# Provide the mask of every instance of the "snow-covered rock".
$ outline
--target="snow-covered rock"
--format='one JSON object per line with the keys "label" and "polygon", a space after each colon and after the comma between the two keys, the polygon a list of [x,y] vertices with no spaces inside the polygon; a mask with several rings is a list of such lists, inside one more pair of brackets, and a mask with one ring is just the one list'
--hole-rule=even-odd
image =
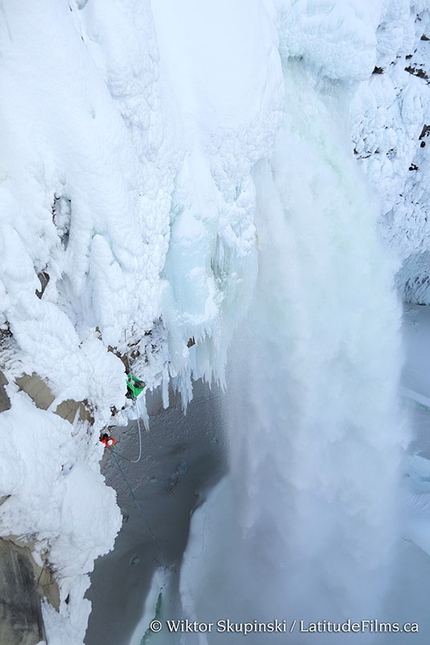
{"label": "snow-covered rock", "polygon": [[[0,413],[1,458],[0,497],[8,498],[0,508],[1,534],[20,536],[35,544],[34,557],[42,555],[55,572],[61,593],[60,614],[45,606],[50,643],[81,645],[89,608],[83,597],[94,558],[112,548],[121,521],[113,492],[104,486],[98,464],[103,452],[98,435],[110,422],[125,423],[134,412],[126,400],[126,369],[131,370],[151,388],[163,385],[166,405],[169,380],[189,400],[192,377],[223,382],[227,350],[234,331],[250,302],[258,268],[258,232],[255,226],[255,166],[271,155],[284,101],[282,59],[296,58],[327,97],[342,92],[353,101],[338,130],[362,167],[380,205],[382,234],[403,264],[397,280],[409,299],[429,303],[430,226],[426,220],[430,196],[430,13],[427,0],[246,0],[210,2],[165,0],[37,0],[4,0],[0,10],[0,343],[0,363],[11,408]],[[50,390],[55,401],[42,411],[17,385],[21,375],[36,375]],[[66,399],[82,403],[92,420],[69,422],[53,413]]]}
{"label": "snow-covered rock", "polygon": [[403,265],[398,275],[398,285],[403,296],[409,301],[424,304],[430,304],[428,252],[430,248],[430,226],[428,219],[430,203],[430,10],[427,1],[399,0],[395,2],[384,2],[376,33],[377,43],[374,73],[359,85],[351,110],[352,137],[355,153],[361,164],[380,204],[381,214],[380,222],[382,234]]}

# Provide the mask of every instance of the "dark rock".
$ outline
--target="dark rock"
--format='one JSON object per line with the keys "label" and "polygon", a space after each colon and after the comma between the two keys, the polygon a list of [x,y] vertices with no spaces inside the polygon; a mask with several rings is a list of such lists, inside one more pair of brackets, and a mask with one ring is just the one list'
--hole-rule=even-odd
{"label": "dark rock", "polygon": [[420,136],[419,135],[419,140],[423,140],[422,139],[430,134],[430,125],[424,124]]}
{"label": "dark rock", "polygon": [[49,282],[50,278],[49,274],[45,271],[41,271],[43,272],[38,273],[38,276],[41,286],[40,290],[36,289],[36,295],[41,299],[46,288]]}
{"label": "dark rock", "polygon": [[33,566],[24,550],[8,540],[0,540],[0,644],[5,645],[35,645],[41,641],[46,639],[41,609],[40,598],[37,589]]}
{"label": "dark rock", "polygon": [[5,386],[8,382],[4,375],[0,370],[0,412],[11,409],[11,403],[6,391]]}
{"label": "dark rock", "polygon": [[428,81],[429,77],[425,70],[420,67],[419,67],[407,66],[409,67],[405,67],[405,71],[413,75],[426,80]]}

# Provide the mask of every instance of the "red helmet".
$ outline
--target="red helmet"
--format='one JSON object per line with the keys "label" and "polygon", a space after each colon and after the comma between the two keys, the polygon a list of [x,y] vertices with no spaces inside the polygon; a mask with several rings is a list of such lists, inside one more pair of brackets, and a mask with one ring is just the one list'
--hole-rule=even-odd
{"label": "red helmet", "polygon": [[116,442],[114,438],[106,433],[100,436],[100,442],[101,442],[107,447],[112,447],[115,443]]}

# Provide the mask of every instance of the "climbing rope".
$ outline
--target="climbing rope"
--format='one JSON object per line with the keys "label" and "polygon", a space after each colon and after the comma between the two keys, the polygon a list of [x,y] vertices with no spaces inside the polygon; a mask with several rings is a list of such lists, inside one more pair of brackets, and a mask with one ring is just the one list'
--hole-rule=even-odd
{"label": "climbing rope", "polygon": [[[140,462],[142,457],[142,431],[140,423],[140,419],[138,415],[137,417],[137,421],[138,435],[139,444],[138,455],[136,459],[131,459],[124,456],[119,453],[116,453],[116,455],[125,460],[131,463],[135,464]],[[136,401],[135,399],[135,403],[136,405]]]}
{"label": "climbing rope", "polygon": [[140,505],[136,497],[121,465],[118,460],[117,456],[112,448],[108,448],[108,449],[118,468],[122,476],[127,487],[134,502],[148,529],[150,535],[155,545],[161,556],[162,556],[162,552],[154,533],[145,514]]}

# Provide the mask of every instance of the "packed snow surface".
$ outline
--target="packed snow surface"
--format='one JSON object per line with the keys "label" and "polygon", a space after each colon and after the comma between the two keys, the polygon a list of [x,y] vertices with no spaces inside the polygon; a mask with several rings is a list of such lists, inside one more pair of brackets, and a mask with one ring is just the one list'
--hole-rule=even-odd
{"label": "packed snow surface", "polygon": [[[1,369],[11,408],[0,413],[2,445],[0,485],[2,533],[32,545],[35,559],[50,566],[60,587],[60,612],[44,604],[49,645],[82,645],[90,603],[83,598],[94,559],[112,548],[121,520],[114,493],[104,485],[98,466],[103,452],[98,433],[137,414],[126,395],[126,371],[131,370],[151,388],[162,386],[167,406],[169,381],[189,401],[192,377],[224,383],[229,344],[252,302],[253,317],[264,312],[249,332],[265,338],[261,351],[261,375],[249,388],[251,400],[274,396],[275,417],[285,377],[293,414],[302,429],[296,438],[270,439],[260,459],[253,452],[260,426],[249,433],[249,494],[252,500],[267,467],[280,481],[280,497],[296,487],[298,508],[285,516],[295,518],[292,553],[309,528],[304,516],[317,505],[319,484],[324,504],[334,498],[336,511],[313,546],[315,558],[324,553],[331,535],[344,536],[345,561],[356,567],[359,550],[386,563],[382,545],[395,536],[395,484],[402,433],[396,424],[387,433],[398,373],[396,323],[399,314],[389,285],[396,267],[403,263],[398,282],[413,299],[427,301],[425,265],[430,249],[427,219],[428,179],[430,16],[426,0],[312,0],[183,0],[37,0],[3,0],[0,9],[0,315]],[[54,401],[44,406],[21,390],[19,378],[35,374],[51,393]],[[55,414],[58,405],[69,400],[80,402],[87,413],[71,422]],[[396,251],[398,265],[385,257],[374,236],[377,219],[384,237]],[[385,510],[369,534],[376,511],[369,493],[373,485]],[[339,570],[336,584],[346,587],[345,604],[359,601]],[[250,531],[262,510],[257,502],[244,521]],[[360,572],[359,594],[365,592],[373,561]],[[318,450],[328,451],[328,462],[317,477]],[[347,417],[354,439],[345,439],[342,419]],[[372,476],[363,484],[364,463],[372,462]],[[282,475],[285,449],[289,453],[290,475]],[[278,285],[281,296],[268,303],[272,285]],[[268,511],[268,525],[278,534],[273,511]],[[376,198],[372,202],[363,184],[366,176]],[[349,520],[340,519],[348,507],[354,509]],[[342,479],[337,468],[349,481],[341,496]],[[323,407],[329,418],[316,419]],[[305,560],[311,547],[305,540]]]}

